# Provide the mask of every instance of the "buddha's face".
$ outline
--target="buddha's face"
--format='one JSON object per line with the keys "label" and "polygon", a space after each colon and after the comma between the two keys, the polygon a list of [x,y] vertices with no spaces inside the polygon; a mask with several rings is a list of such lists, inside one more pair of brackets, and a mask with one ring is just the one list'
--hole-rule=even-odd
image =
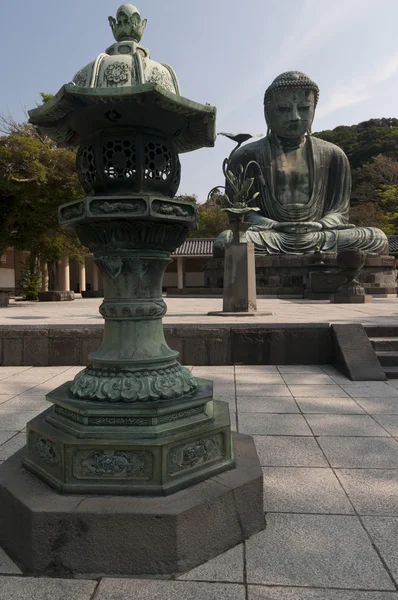
{"label": "buddha's face", "polygon": [[273,91],[271,98],[271,103],[265,109],[265,115],[267,123],[275,135],[282,138],[294,138],[303,137],[310,128],[314,118],[315,108],[315,97],[313,91],[299,90],[284,90],[282,91]]}

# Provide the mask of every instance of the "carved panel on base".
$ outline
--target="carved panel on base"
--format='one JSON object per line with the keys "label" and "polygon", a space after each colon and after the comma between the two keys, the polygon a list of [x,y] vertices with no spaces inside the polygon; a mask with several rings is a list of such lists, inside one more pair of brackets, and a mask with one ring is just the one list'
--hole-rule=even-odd
{"label": "carved panel on base", "polygon": [[168,454],[168,475],[174,475],[183,471],[191,469],[210,462],[213,460],[222,458],[225,452],[223,434],[220,433],[213,436],[202,439],[186,444],[172,448]]}
{"label": "carved panel on base", "polygon": [[73,475],[78,479],[92,479],[93,477],[133,479],[137,480],[148,481],[152,478],[153,468],[153,456],[151,452],[145,451],[101,450],[85,450],[76,452],[73,459]]}

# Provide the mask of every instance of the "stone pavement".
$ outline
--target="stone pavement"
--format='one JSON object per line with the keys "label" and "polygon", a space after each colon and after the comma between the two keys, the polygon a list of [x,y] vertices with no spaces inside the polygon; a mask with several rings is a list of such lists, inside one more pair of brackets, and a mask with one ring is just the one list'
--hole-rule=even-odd
{"label": "stone pavement", "polygon": [[[374,298],[373,303],[352,305],[332,304],[328,301],[265,299],[258,299],[258,311],[272,311],[270,316],[232,318],[206,315],[209,311],[222,311],[222,298],[165,298],[168,308],[168,312],[163,320],[166,325],[196,324],[211,325],[243,323],[247,324],[254,323],[268,325],[272,324],[305,323],[354,323],[386,325],[398,325],[398,298]],[[0,310],[0,326],[28,325],[32,326],[65,325],[99,325],[104,321],[97,311],[103,299],[83,299],[79,296],[74,302],[35,302],[11,301],[8,308]]]}
{"label": "stone pavement", "polygon": [[[0,600],[365,600],[398,600],[398,381],[352,383],[330,366],[226,366],[222,367],[193,367],[194,374],[214,379],[216,396],[229,402],[234,428],[254,436],[264,473],[266,530],[233,549],[188,573],[171,580],[94,578],[66,579],[27,576],[0,550]],[[4,461],[24,444],[24,429],[26,421],[47,407],[43,394],[74,376],[82,367],[0,367],[0,461]]]}

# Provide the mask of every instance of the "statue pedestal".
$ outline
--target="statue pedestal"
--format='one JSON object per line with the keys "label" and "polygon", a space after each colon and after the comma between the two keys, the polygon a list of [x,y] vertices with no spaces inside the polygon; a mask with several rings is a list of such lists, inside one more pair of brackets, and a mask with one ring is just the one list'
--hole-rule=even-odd
{"label": "statue pedestal", "polygon": [[357,304],[372,303],[373,299],[371,295],[357,295],[345,296],[335,294],[331,300],[332,303],[347,304]]}
{"label": "statue pedestal", "polygon": [[[317,263],[313,254],[305,255],[281,255],[256,255],[255,260],[256,266],[257,296],[273,298],[290,298],[317,300],[327,299],[336,294],[339,287],[343,283],[345,278],[341,274],[337,262],[337,254],[322,254],[323,264]],[[396,261],[394,256],[380,256],[371,254],[366,257],[365,264],[359,275],[359,280],[362,284],[366,294],[378,297],[397,297],[397,276]],[[211,259],[206,263],[205,276],[209,288],[223,288],[224,259]]]}
{"label": "statue pedestal", "polygon": [[255,261],[254,245],[249,243],[247,244],[233,244],[227,249],[225,254],[224,275],[223,312],[244,312],[257,311],[256,290]]}
{"label": "statue pedestal", "polygon": [[223,311],[217,312],[210,312],[209,315],[220,316],[244,316],[271,315],[271,312],[257,312],[256,287],[256,272],[254,244],[250,243],[233,243],[226,249],[224,263],[224,280],[223,303]]}

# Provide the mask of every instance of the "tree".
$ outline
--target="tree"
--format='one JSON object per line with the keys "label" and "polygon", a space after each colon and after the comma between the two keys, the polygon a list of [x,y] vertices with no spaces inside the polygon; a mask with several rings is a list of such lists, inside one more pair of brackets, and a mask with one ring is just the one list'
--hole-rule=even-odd
{"label": "tree", "polygon": [[191,232],[189,237],[195,237],[212,238],[217,237],[220,233],[228,228],[228,218],[226,213],[221,211],[219,206],[208,202],[198,205],[198,229]]}
{"label": "tree", "polygon": [[352,206],[350,210],[350,222],[354,223],[358,226],[365,227],[376,227],[384,231],[388,235],[394,234],[396,230],[394,223],[390,222],[389,216],[383,212],[383,209],[375,202],[368,202]]}
{"label": "tree", "polygon": [[372,159],[381,154],[391,157],[398,160],[398,119],[392,118],[383,118],[379,119],[373,119],[350,126],[339,126],[332,130],[327,130],[315,133],[315,137],[328,141],[342,148],[348,157],[352,169],[356,169],[361,167]]}
{"label": "tree", "polygon": [[388,236],[398,231],[398,119],[384,119],[374,119],[351,126],[341,126],[331,130],[319,132],[315,136],[333,143],[342,148],[347,155],[351,164],[353,181],[351,200],[351,210],[350,217],[351,221],[358,225],[380,227]]}
{"label": "tree", "polygon": [[60,227],[58,223],[58,206],[83,196],[83,192],[75,171],[75,153],[68,149],[59,149],[47,138],[29,124],[19,124],[2,116],[0,120],[0,130],[4,135],[0,137],[0,254],[9,246],[30,251],[32,268],[38,257],[47,261],[53,261],[64,254],[80,260],[85,250],[73,233]]}
{"label": "tree", "polygon": [[198,199],[196,194],[192,194],[188,195],[187,194],[183,194],[183,195],[174,196],[176,197],[174,199],[179,201],[188,203],[197,204],[197,201]]}

